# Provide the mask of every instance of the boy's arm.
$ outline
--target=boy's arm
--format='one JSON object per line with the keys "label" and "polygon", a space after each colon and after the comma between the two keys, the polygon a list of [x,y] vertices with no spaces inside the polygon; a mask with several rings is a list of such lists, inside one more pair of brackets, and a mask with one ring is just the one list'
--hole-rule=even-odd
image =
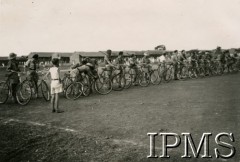
{"label": "boy's arm", "polygon": [[58,68],[59,80],[61,80],[60,77],[61,79],[60,74],[60,69]]}

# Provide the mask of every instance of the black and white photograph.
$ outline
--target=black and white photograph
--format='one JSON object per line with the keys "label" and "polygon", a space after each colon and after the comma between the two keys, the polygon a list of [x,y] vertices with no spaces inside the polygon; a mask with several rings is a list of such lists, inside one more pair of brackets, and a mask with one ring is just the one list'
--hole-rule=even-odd
{"label": "black and white photograph", "polygon": [[240,0],[20,0],[0,0],[0,162],[240,162]]}

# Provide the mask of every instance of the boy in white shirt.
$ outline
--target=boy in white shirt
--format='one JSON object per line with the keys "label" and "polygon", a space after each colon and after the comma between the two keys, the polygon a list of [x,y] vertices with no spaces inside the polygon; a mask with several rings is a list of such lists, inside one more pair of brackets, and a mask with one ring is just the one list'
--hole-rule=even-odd
{"label": "boy in white shirt", "polygon": [[45,77],[47,77],[50,73],[51,77],[51,96],[52,110],[53,114],[55,112],[60,113],[65,112],[59,109],[59,93],[61,93],[63,91],[61,82],[60,77],[60,71],[58,67],[59,67],[59,59],[55,58],[54,57],[52,61],[53,67],[50,68],[48,73],[47,73]]}

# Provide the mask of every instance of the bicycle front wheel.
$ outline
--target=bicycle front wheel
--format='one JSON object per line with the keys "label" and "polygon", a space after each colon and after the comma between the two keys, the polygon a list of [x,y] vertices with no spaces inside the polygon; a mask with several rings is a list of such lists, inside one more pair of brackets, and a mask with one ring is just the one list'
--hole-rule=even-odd
{"label": "bicycle front wheel", "polygon": [[105,77],[101,77],[96,80],[95,81],[95,85],[94,83],[95,89],[99,94],[105,95],[108,94],[112,91],[112,83],[110,79]]}
{"label": "bicycle front wheel", "polygon": [[28,82],[23,82],[19,84],[17,88],[16,96],[17,102],[21,105],[27,105],[31,99],[32,95],[32,91],[30,85],[29,86]]}
{"label": "bicycle front wheel", "polygon": [[9,89],[10,91],[8,84],[5,82],[0,82],[0,104],[4,104],[8,99],[9,95]]}
{"label": "bicycle front wheel", "polygon": [[46,101],[49,101],[50,99],[50,92],[49,88],[47,84],[43,79],[41,82],[41,90],[43,97]]}
{"label": "bicycle front wheel", "polygon": [[118,91],[120,91],[124,89],[125,85],[125,78],[122,74],[119,74],[115,75],[112,79],[112,86],[113,90]]}
{"label": "bicycle front wheel", "polygon": [[82,87],[83,87],[82,83],[78,82],[74,82],[70,84],[67,89],[65,93],[67,99],[75,100],[79,98],[82,94]]}

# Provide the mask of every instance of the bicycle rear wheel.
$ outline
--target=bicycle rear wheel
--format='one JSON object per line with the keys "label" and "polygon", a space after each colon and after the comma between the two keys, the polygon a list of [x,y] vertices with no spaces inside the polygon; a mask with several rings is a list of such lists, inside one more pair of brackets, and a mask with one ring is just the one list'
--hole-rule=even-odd
{"label": "bicycle rear wheel", "polygon": [[120,91],[124,89],[125,85],[125,78],[122,74],[119,74],[115,75],[112,79],[112,86],[113,90],[118,91]]}
{"label": "bicycle rear wheel", "polygon": [[181,74],[179,78],[181,80],[185,80],[189,77],[188,74],[189,74],[188,69],[186,66],[183,66],[181,70]]}
{"label": "bicycle rear wheel", "polygon": [[130,72],[126,72],[124,75],[125,79],[125,84],[124,88],[128,89],[132,84],[132,78],[130,74],[128,73]]}
{"label": "bicycle rear wheel", "polygon": [[78,82],[74,82],[70,84],[66,90],[65,94],[67,99],[75,100],[79,98],[81,96],[83,92],[82,91],[82,87],[83,87],[82,83]]}
{"label": "bicycle rear wheel", "polygon": [[5,81],[4,82],[0,82],[0,104],[3,104],[8,100],[10,87],[8,85]]}
{"label": "bicycle rear wheel", "polygon": [[28,82],[23,82],[19,84],[17,88],[16,96],[17,102],[21,105],[27,105],[31,99],[32,95],[32,90]]}
{"label": "bicycle rear wheel", "polygon": [[162,77],[160,77],[159,72],[157,69],[152,71],[150,76],[151,82],[151,83],[155,85],[159,85],[161,83]]}
{"label": "bicycle rear wheel", "polygon": [[85,75],[82,79],[82,81],[81,81],[83,85],[82,90],[84,96],[89,96],[91,94],[92,90],[89,76]]}
{"label": "bicycle rear wheel", "polygon": [[[69,85],[70,85],[73,81],[70,79],[70,77],[65,77],[63,78],[62,83],[63,83],[63,91],[65,95],[66,91]],[[66,95],[65,96],[66,96]]]}
{"label": "bicycle rear wheel", "polygon": [[173,67],[169,67],[164,73],[165,73],[165,80],[166,82],[170,82],[174,77],[173,74],[174,76],[174,71]]}
{"label": "bicycle rear wheel", "polygon": [[109,78],[101,77],[97,79],[96,78],[94,85],[95,90],[100,94],[104,95],[109,94],[112,90],[112,83],[110,79]]}
{"label": "bicycle rear wheel", "polygon": [[41,82],[41,90],[43,97],[46,101],[49,101],[50,99],[50,92],[49,88],[47,84],[43,79]]}
{"label": "bicycle rear wheel", "polygon": [[143,87],[147,87],[150,83],[150,75],[147,71],[147,73],[145,72],[140,72],[138,76],[139,78],[139,85]]}

